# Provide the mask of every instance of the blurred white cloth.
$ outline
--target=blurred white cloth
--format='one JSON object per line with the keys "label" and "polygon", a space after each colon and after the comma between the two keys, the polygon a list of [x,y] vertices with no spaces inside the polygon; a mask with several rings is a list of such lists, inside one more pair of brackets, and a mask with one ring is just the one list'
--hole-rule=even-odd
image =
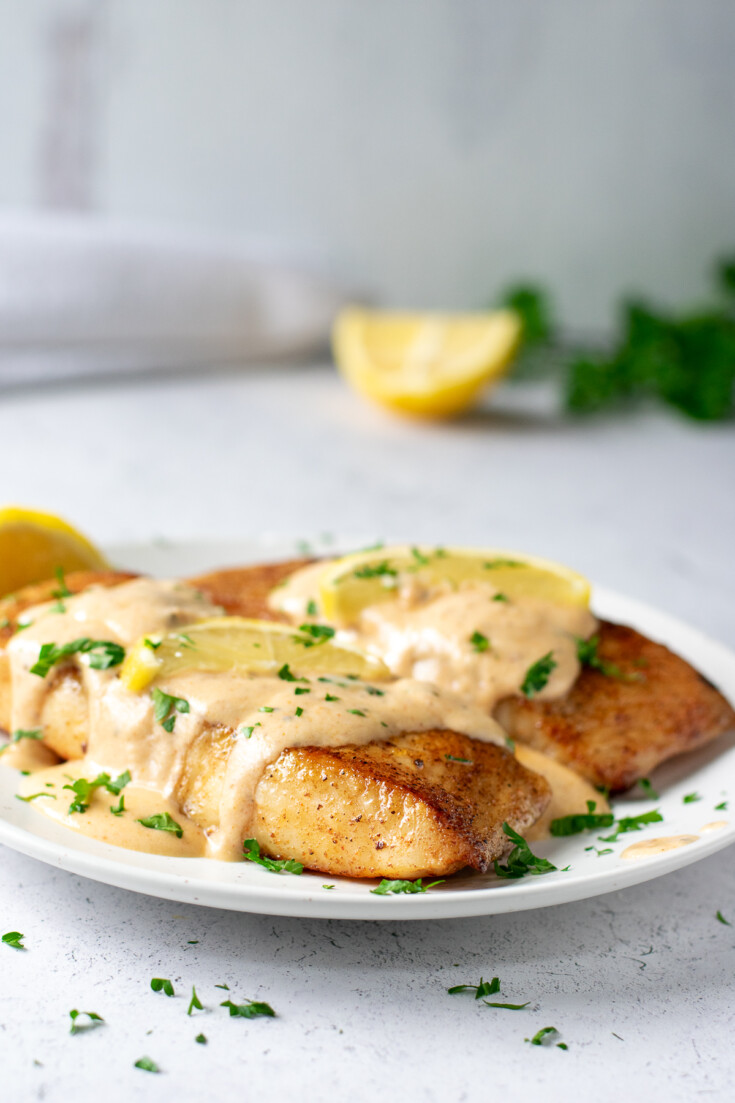
{"label": "blurred white cloth", "polygon": [[116,224],[95,216],[21,215],[0,212],[0,387],[131,371],[203,367],[304,354],[325,347],[332,319],[344,298],[316,277],[295,270],[259,261],[243,249],[217,240],[176,235],[162,230]]}

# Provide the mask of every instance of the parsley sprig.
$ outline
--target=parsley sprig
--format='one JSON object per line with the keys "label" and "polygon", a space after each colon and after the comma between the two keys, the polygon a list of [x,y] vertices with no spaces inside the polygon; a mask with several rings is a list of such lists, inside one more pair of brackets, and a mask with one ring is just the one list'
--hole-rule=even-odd
{"label": "parsley sprig", "polygon": [[4,944],[16,949],[26,949],[22,941],[25,936],[21,932],[15,931],[10,931],[3,934],[0,941]]}
{"label": "parsley sprig", "polygon": [[[104,1023],[104,1018],[95,1012],[74,1009],[69,1012],[71,1020],[70,1032],[72,1035],[88,1031]],[[89,1020],[83,1024],[77,1021],[80,1016],[84,1016]]]}
{"label": "parsley sprig", "polygon": [[572,814],[552,820],[550,826],[551,835],[557,837],[568,836],[581,833],[587,830],[610,827],[614,821],[614,815],[610,813],[595,813],[596,801],[586,801],[587,812]]}
{"label": "parsley sprig", "polygon": [[604,676],[627,682],[635,682],[642,681],[645,676],[639,672],[629,673],[623,671],[621,667],[614,663],[601,657],[598,652],[600,641],[599,634],[587,639],[576,637],[577,657],[580,664],[595,670]]}
{"label": "parsley sprig", "polygon": [[183,837],[183,827],[167,812],[153,814],[136,821],[146,828],[172,833],[179,839]]}
{"label": "parsley sprig", "polygon": [[150,691],[154,707],[154,719],[160,723],[164,730],[170,733],[173,731],[177,714],[184,714],[189,713],[190,709],[189,703],[186,699],[165,693],[156,686]]}
{"label": "parsley sprig", "polygon": [[303,874],[303,864],[294,859],[286,859],[278,860],[269,858],[261,854],[260,845],[254,838],[244,840],[243,851],[246,859],[259,865],[271,872],[285,872],[297,875]]}
{"label": "parsley sprig", "polygon": [[478,985],[462,984],[451,987],[447,990],[448,994],[453,995],[473,991],[475,1000],[481,1000],[485,1006],[502,1009],[515,1010],[521,1010],[528,1006],[530,1001],[520,1004],[490,1001],[486,997],[500,992],[500,979],[496,976],[490,981],[484,981],[482,976]]}
{"label": "parsley sprig", "polygon": [[548,652],[528,668],[520,688],[522,694],[530,699],[542,690],[547,684],[550,676],[557,665],[552,652]]}
{"label": "parsley sprig", "polygon": [[0,750],[0,755],[4,754],[11,746],[15,745],[24,739],[35,740],[41,740],[44,732],[40,729],[16,729],[12,734],[8,741]]}
{"label": "parsley sprig", "polygon": [[503,825],[503,831],[515,845],[508,856],[505,865],[501,865],[497,859],[494,863],[494,868],[497,875],[507,879],[518,879],[528,874],[535,875],[543,875],[557,870],[556,866],[546,859],[534,854],[525,839],[506,822]]}
{"label": "parsley sprig", "polygon": [[85,637],[60,645],[53,643],[45,643],[41,645],[37,661],[30,669],[30,673],[45,678],[53,666],[77,654],[85,654],[89,656],[89,667],[98,670],[106,670],[122,663],[125,656],[124,648],[116,642],[95,640]]}
{"label": "parsley sprig", "polygon": [[79,778],[62,787],[75,793],[75,798],[69,806],[68,814],[82,813],[86,812],[94,792],[99,788],[103,788],[111,794],[118,796],[131,780],[131,773],[127,770],[113,780],[108,773],[103,772],[93,779]]}
{"label": "parsley sprig", "polygon": [[220,1006],[228,1008],[230,1017],[241,1017],[249,1019],[260,1017],[276,1017],[276,1013],[268,1002],[248,1000],[245,1004],[237,1004],[229,999],[221,1002]]}
{"label": "parsley sprig", "polygon": [[436,880],[425,885],[424,886],[422,877],[414,881],[408,880],[391,880],[383,878],[376,888],[369,890],[374,894],[380,895],[397,894],[410,894],[425,893],[431,888],[439,884],[444,883],[444,879]]}
{"label": "parsley sprig", "polygon": [[664,818],[658,810],[653,810],[636,816],[628,817],[622,817],[615,822],[615,829],[614,833],[606,837],[600,837],[600,840],[606,842],[615,842],[621,834],[642,830],[644,826],[650,823],[662,822]]}

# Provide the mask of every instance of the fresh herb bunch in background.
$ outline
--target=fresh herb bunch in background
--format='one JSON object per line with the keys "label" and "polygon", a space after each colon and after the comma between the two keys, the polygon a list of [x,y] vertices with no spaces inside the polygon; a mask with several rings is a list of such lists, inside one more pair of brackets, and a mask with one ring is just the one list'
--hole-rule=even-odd
{"label": "fresh herb bunch in background", "polygon": [[735,257],[716,266],[720,302],[707,311],[675,315],[654,308],[640,300],[623,303],[621,332],[616,344],[604,351],[571,346],[560,338],[547,291],[534,285],[519,285],[508,289],[502,297],[502,304],[519,312],[524,326],[524,354],[520,369],[551,372],[557,370],[562,373],[566,408],[573,414],[588,414],[646,397],[658,398],[689,416],[701,420],[717,420],[732,416],[734,406],[735,368]]}

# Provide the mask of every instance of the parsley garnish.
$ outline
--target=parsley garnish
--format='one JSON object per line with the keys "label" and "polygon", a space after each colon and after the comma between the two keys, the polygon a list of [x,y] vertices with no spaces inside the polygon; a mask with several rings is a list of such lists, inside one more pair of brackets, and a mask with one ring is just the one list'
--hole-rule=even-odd
{"label": "parsley garnish", "polygon": [[638,785],[643,791],[647,799],[655,800],[659,799],[659,794],[654,788],[649,779],[645,778],[638,779]]}
{"label": "parsley garnish", "polygon": [[470,637],[469,641],[474,651],[479,653],[487,650],[490,646],[490,642],[486,636],[480,632],[476,630]]}
{"label": "parsley garnish", "polygon": [[[69,1012],[71,1023],[70,1033],[74,1035],[94,1028],[98,1025],[104,1023],[104,1019],[98,1014],[94,1012],[84,1011],[74,1009]],[[86,1016],[89,1021],[85,1023],[77,1023],[78,1016]]]}
{"label": "parsley garnish", "polygon": [[152,978],[150,982],[151,989],[155,992],[163,991],[167,997],[173,997],[175,994],[172,982],[167,978]]}
{"label": "parsley garnish", "polygon": [[282,667],[278,670],[277,675],[280,679],[289,682],[297,681],[296,676],[292,672],[288,663],[284,663]]}
{"label": "parsley garnish", "polygon": [[306,623],[299,626],[300,631],[311,637],[311,641],[305,641],[298,638],[298,642],[310,644],[317,643],[323,643],[335,636],[335,629],[330,626]]}
{"label": "parsley garnish", "polygon": [[411,547],[411,553],[416,565],[413,569],[418,569],[418,568],[429,564],[429,558],[425,555],[416,547]]}
{"label": "parsley garnish", "polygon": [[255,727],[258,726],[262,726],[260,722],[256,722],[256,724],[249,726],[243,726],[240,730],[240,734],[247,738],[251,738]]}
{"label": "parsley garnish", "polygon": [[383,878],[376,888],[369,890],[374,894],[380,895],[397,894],[409,894],[424,893],[429,889],[439,884],[444,883],[444,879],[434,881],[423,886],[422,877],[414,881],[408,880],[391,880]]}
{"label": "parsley garnish", "polygon": [[326,890],[330,890],[334,888],[336,886],[333,884],[323,884],[321,887]]}
{"label": "parsley garnish", "polygon": [[300,718],[303,714],[304,710],[302,707],[297,707],[295,710],[295,716]]}
{"label": "parsley garnish", "polygon": [[600,841],[611,842],[617,841],[619,835],[634,831],[641,830],[645,824],[663,821],[663,817],[658,810],[653,810],[633,817],[623,817],[616,822],[615,831],[611,836],[605,837],[600,837]]}
{"label": "parsley garnish", "polygon": [[4,754],[10,747],[18,743],[23,739],[37,740],[41,740],[43,736],[43,732],[41,728],[25,730],[23,729],[16,729],[12,734],[8,741],[0,750],[0,755]]}
{"label": "parsley garnish", "polygon": [[349,709],[348,713],[364,718],[366,717],[366,713],[359,709]]}
{"label": "parsley garnish", "polygon": [[204,1008],[197,995],[195,987],[192,985],[192,996],[187,1011],[187,1015],[191,1016],[194,1010],[203,1010]]}
{"label": "parsley garnish", "polygon": [[492,600],[495,602],[509,602],[509,598],[505,594],[501,592],[497,592],[497,593],[493,595]]}
{"label": "parsley garnish", "polygon": [[134,1063],[134,1067],[153,1073],[160,1073],[160,1068],[150,1057],[144,1056],[139,1059]]}
{"label": "parsley garnish", "polygon": [[[554,1027],[543,1027],[531,1038],[525,1038],[524,1041],[536,1046],[540,1046],[545,1044],[546,1039],[551,1040],[550,1036],[555,1035],[559,1036],[559,1031]],[[563,1043],[556,1043],[558,1048],[567,1049],[568,1047]]]}
{"label": "parsley garnish", "polygon": [[154,814],[136,821],[147,828],[169,832],[173,834],[178,838],[182,838],[183,834],[183,827],[175,821],[168,812]]}
{"label": "parsley garnish", "polygon": [[715,806],[714,810],[718,810],[722,811],[727,810],[728,806],[728,801],[723,801]]}
{"label": "parsley garnish", "polygon": [[445,754],[445,760],[457,763],[470,765],[474,765],[474,760],[464,758],[455,756],[450,754]]}
{"label": "parsley garnish", "polygon": [[207,1039],[205,1035],[200,1033],[195,1038],[195,1042],[199,1044],[207,1044]]}
{"label": "parsley garnish", "polygon": [[53,666],[75,654],[89,654],[89,666],[97,670],[105,670],[120,664],[124,659],[125,651],[119,644],[111,641],[95,641],[88,638],[81,638],[59,646],[53,643],[45,643],[41,645],[38,658],[35,664],[30,668],[30,672],[44,678]]}
{"label": "parsley garnish", "polygon": [[609,848],[599,849],[594,846],[589,846],[584,848],[586,852],[590,851],[594,851],[598,857],[613,853],[614,853],[613,849],[608,847]]}
{"label": "parsley garnish", "polygon": [[151,650],[155,651],[162,645],[162,640],[154,640],[148,637],[145,637],[143,642],[145,646]]}
{"label": "parsley garnish", "polygon": [[23,944],[22,940],[25,936],[21,932],[15,931],[10,931],[3,934],[0,940],[4,944],[14,948],[23,950],[26,948]]}
{"label": "parsley garnish", "polygon": [[110,806],[109,810],[113,815],[118,816],[123,814],[125,810],[124,797],[123,795],[120,795],[120,799],[117,806]]}
{"label": "parsley garnish", "polygon": [[732,923],[725,918],[719,910],[716,913],[716,917],[719,922],[725,925],[732,926]]}
{"label": "parsley garnish", "polygon": [[357,569],[353,572],[355,578],[362,579],[370,579],[378,577],[393,578],[397,577],[398,571],[391,567],[388,560],[384,560],[374,565],[365,565]]}
{"label": "parsley garnish", "polygon": [[341,699],[337,696],[326,693],[324,700],[327,702],[335,702]]}
{"label": "parsley garnish", "polygon": [[557,665],[551,651],[530,666],[526,673],[525,677],[520,689],[527,698],[531,698],[545,687],[551,674]]}
{"label": "parsley garnish", "polygon": [[505,865],[501,866],[498,860],[493,863],[497,875],[507,879],[521,878],[527,874],[540,875],[556,871],[557,867],[547,860],[534,854],[524,838],[506,822],[502,825],[504,832],[515,845],[508,856]]}
{"label": "parsley garnish", "polygon": [[639,681],[644,677],[639,673],[635,674],[629,674],[623,671],[618,665],[599,656],[598,651],[600,636],[596,635],[587,640],[576,636],[577,652],[577,658],[581,665],[590,667],[605,676],[628,682]]}
{"label": "parsley garnish", "polygon": [[154,719],[160,723],[164,730],[171,733],[174,728],[177,713],[188,713],[190,709],[189,703],[186,699],[165,693],[155,686],[150,693],[154,706]]}
{"label": "parsley garnish", "polygon": [[484,562],[484,569],[513,568],[525,567],[527,564],[523,562],[506,558],[497,558],[493,560]]}
{"label": "parsley garnish", "polygon": [[691,793],[687,794],[683,797],[683,803],[686,804],[693,803],[701,801],[702,797],[696,792]]}
{"label": "parsley garnish", "polygon": [[612,826],[615,816],[611,813],[595,813],[596,801],[586,801],[587,813],[572,814],[552,820],[550,826],[550,834],[557,837],[573,835],[587,830]]}
{"label": "parsley garnish", "polygon": [[68,814],[81,813],[86,812],[94,792],[101,787],[114,795],[119,795],[121,791],[131,780],[131,774],[127,770],[113,781],[108,773],[101,773],[91,781],[85,778],[79,778],[64,786],[64,790],[69,790],[75,793],[75,798],[68,808]]}
{"label": "parsley garnish", "polygon": [[311,689],[307,687],[297,687],[294,691],[295,695],[300,695],[309,694],[311,691]]}
{"label": "parsley garnish", "polygon": [[462,984],[451,987],[447,990],[448,994],[457,994],[472,991],[475,993],[475,999],[478,1000],[490,995],[500,992],[500,982],[498,977],[494,977],[491,982],[485,982],[482,977],[478,985]]}
{"label": "parsley garnish", "polygon": [[306,607],[306,612],[308,616],[314,616],[318,615],[318,608],[317,604],[314,600],[310,600]]}
{"label": "parsley garnish", "polygon": [[26,796],[22,796],[16,793],[16,799],[28,803],[39,797],[48,797],[51,799],[56,799],[55,795],[44,791],[40,791]]}
{"label": "parsley garnish", "polygon": [[245,858],[272,872],[287,872],[296,875],[303,874],[303,864],[294,859],[277,860],[261,855],[259,843],[254,839],[246,839],[243,844],[243,850]]}
{"label": "parsley garnish", "polygon": [[257,1017],[275,1017],[276,1013],[268,1003],[251,1000],[244,1004],[236,1004],[230,1000],[226,1000],[219,1005],[228,1008],[230,1017],[241,1017],[249,1019]]}
{"label": "parsley garnish", "polygon": [[268,713],[272,713],[274,711],[274,707],[268,706],[261,706],[259,709],[260,712]]}

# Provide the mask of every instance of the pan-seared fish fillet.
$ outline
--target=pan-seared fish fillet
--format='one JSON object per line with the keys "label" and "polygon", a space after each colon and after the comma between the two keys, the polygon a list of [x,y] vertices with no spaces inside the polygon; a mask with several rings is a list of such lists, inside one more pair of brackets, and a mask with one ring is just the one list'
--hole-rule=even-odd
{"label": "pan-seared fish fillet", "polygon": [[313,562],[307,558],[280,562],[261,564],[245,567],[217,570],[187,580],[189,584],[199,589],[215,604],[223,606],[229,614],[258,619],[285,620],[280,614],[269,608],[268,597],[272,590],[292,574]]}
{"label": "pan-seared fish fillet", "polygon": [[[358,746],[297,748],[284,751],[266,771],[256,792],[253,834],[266,855],[295,858],[310,868],[336,876],[406,878],[447,875],[467,866],[484,871],[510,848],[502,827],[505,821],[520,832],[539,819],[552,795],[545,779],[522,766],[506,749],[446,730],[401,735],[388,741]],[[235,734],[231,729],[207,726],[191,747],[175,795],[183,811],[202,828],[216,827],[227,761]],[[72,666],[62,666],[48,674],[48,693],[42,717],[45,744],[64,759],[78,759],[85,753],[88,734],[87,700],[81,678]],[[191,581],[230,613],[258,617],[269,615],[265,598],[274,585],[302,562],[223,572]],[[27,588],[7,604],[5,614],[12,623],[0,640],[3,649],[21,613],[31,605],[51,599],[56,581]],[[75,594],[91,584],[116,585],[134,576],[122,572],[70,575],[66,585]],[[11,703],[7,660],[0,649],[0,725],[9,728]],[[453,763],[446,755],[470,761]]]}
{"label": "pan-seared fish fillet", "polygon": [[615,791],[626,789],[663,762],[678,754],[699,748],[735,726],[735,713],[719,691],[683,659],[629,627],[604,621],[600,623],[598,657],[620,667],[626,679],[608,676],[586,666],[569,694],[561,700],[545,702],[516,697],[504,699],[495,711],[496,718],[513,737],[564,763],[596,785]]}
{"label": "pan-seared fish fillet", "polygon": [[[307,867],[337,876],[401,878],[450,874],[466,866],[484,871],[509,848],[503,822],[521,832],[538,819],[551,798],[546,780],[525,768],[504,748],[444,730],[403,735],[387,741],[359,746],[297,748],[284,751],[265,772],[256,792],[256,813],[252,834],[267,854],[298,859]],[[216,824],[225,766],[234,733],[212,728],[203,734],[190,757],[175,796],[188,816],[204,828]],[[453,762],[446,755],[469,760],[469,764]]]}

